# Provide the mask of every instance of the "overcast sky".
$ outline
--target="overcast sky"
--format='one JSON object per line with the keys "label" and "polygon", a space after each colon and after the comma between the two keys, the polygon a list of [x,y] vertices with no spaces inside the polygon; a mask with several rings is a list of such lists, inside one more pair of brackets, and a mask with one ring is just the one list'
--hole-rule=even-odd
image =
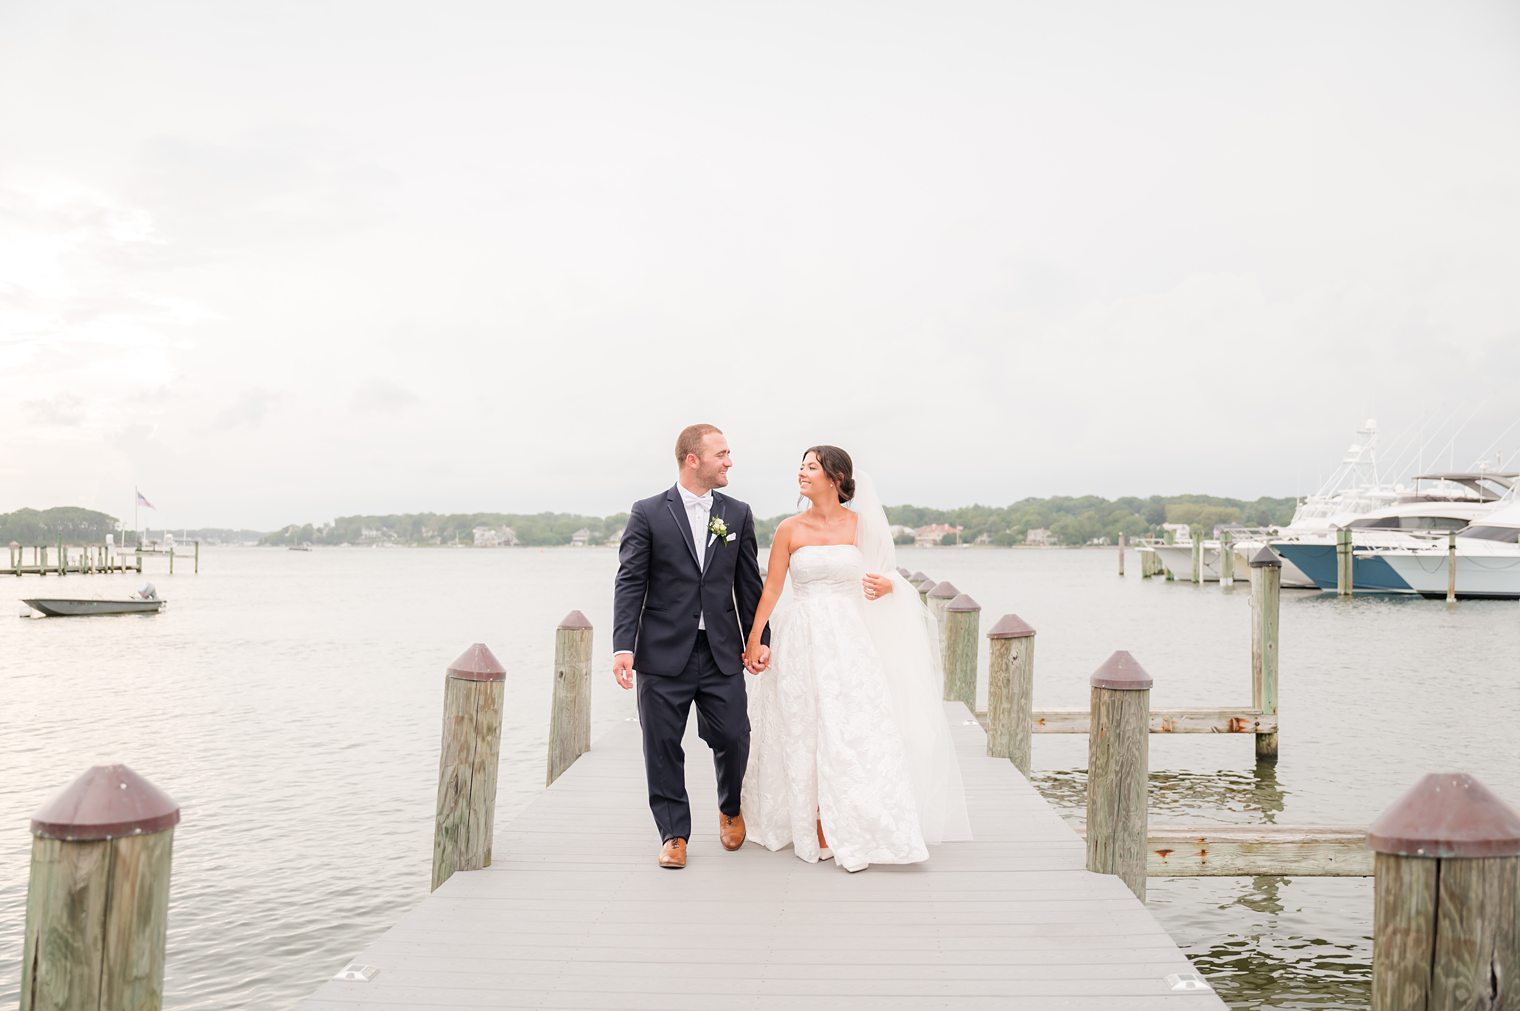
{"label": "overcast sky", "polygon": [[134,485],[158,505],[150,524],[269,527],[367,511],[615,511],[672,481],[674,434],[695,420],[724,427],[736,455],[731,490],[768,516],[793,506],[795,460],[809,443],[837,442],[875,474],[885,500],[944,506],[1054,494],[1304,494],[1331,472],[1362,418],[1377,417],[1385,445],[1446,426],[1425,461],[1472,415],[1442,459],[1464,467],[1484,450],[1519,447],[1520,325],[1520,4],[1491,2],[845,2],[771,3],[73,2],[7,0],[0,12],[0,510],[75,504],[130,518]]}

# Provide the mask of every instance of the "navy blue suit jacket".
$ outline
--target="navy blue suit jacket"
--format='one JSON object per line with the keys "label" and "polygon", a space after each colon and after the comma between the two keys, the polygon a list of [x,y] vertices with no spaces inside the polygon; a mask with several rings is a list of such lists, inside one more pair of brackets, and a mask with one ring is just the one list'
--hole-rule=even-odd
{"label": "navy blue suit jacket", "polygon": [[[620,564],[615,583],[613,650],[632,650],[635,671],[645,675],[676,676],[683,671],[695,645],[699,616],[705,615],[705,631],[716,663],[723,674],[736,675],[744,671],[742,655],[762,592],[753,515],[748,505],[714,490],[710,518],[722,518],[733,541],[709,536],[704,564],[699,564],[685,505],[675,485],[665,492],[634,503],[620,545]],[[769,644],[768,626],[761,639]]]}

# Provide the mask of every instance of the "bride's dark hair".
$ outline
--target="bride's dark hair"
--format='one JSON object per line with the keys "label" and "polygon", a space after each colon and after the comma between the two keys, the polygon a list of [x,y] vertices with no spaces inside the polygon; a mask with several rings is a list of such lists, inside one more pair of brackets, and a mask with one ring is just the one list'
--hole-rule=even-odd
{"label": "bride's dark hair", "polygon": [[840,447],[828,445],[812,446],[804,452],[804,460],[808,453],[814,454],[823,470],[836,484],[840,503],[847,503],[855,496],[856,484],[853,475],[853,463],[848,453]]}

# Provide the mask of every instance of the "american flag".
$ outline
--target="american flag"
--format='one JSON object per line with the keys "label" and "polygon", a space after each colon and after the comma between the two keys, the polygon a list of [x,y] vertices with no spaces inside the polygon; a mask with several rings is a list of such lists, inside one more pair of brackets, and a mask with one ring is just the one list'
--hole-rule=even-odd
{"label": "american flag", "polygon": [[136,496],[137,504],[152,509],[156,509],[139,490],[136,490]]}

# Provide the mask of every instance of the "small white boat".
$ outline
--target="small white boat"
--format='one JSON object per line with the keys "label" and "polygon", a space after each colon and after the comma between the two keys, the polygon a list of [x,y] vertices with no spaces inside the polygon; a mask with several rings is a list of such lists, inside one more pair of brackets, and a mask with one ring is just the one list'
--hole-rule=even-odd
{"label": "small white boat", "polygon": [[159,613],[167,601],[158,597],[154,584],[149,582],[143,584],[137,593],[130,597],[122,599],[76,598],[25,598],[21,601],[44,616],[83,616],[140,613]]}
{"label": "small white boat", "polygon": [[135,613],[158,613],[167,602],[159,599],[89,599],[67,598],[25,598],[22,602],[45,616],[81,616]]}

